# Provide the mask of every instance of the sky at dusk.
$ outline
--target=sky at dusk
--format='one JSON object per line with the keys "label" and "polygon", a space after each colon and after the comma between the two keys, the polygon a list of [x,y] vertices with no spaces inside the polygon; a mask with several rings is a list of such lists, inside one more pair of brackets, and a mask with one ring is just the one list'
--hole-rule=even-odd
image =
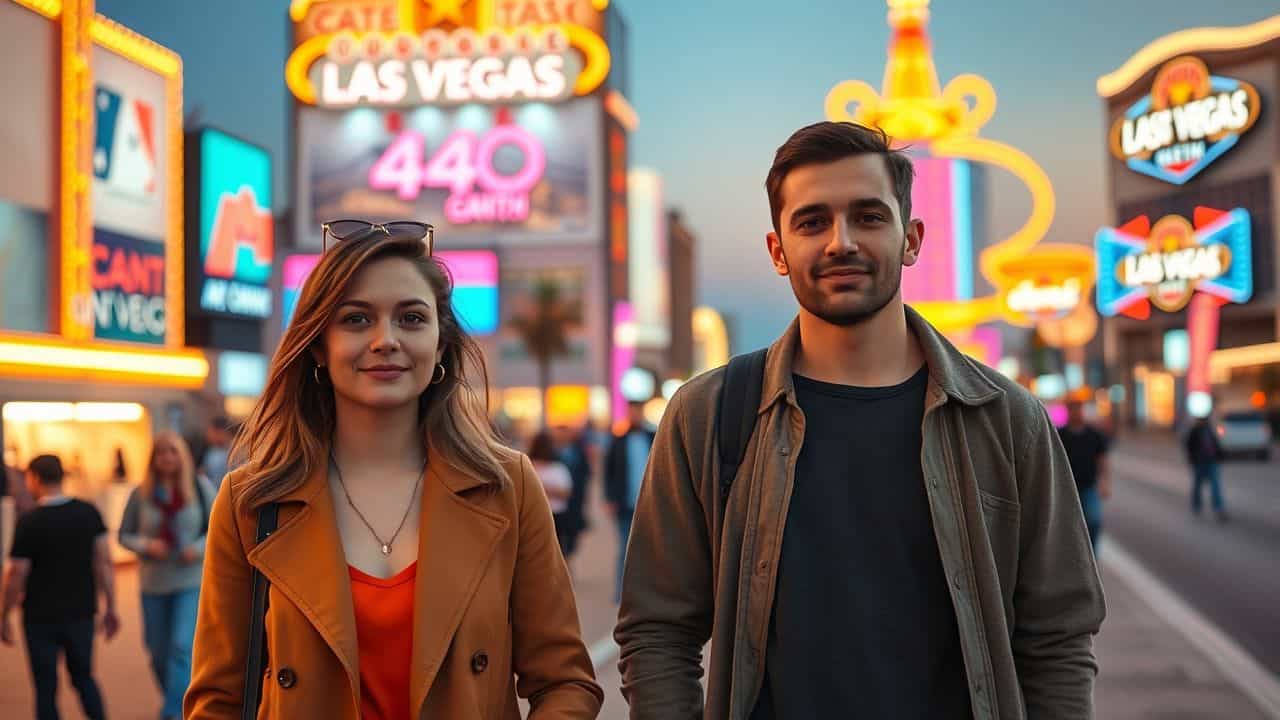
{"label": "sky at dusk", "polygon": [[[795,304],[785,279],[773,275],[763,244],[770,223],[763,182],[775,149],[796,128],[823,118],[823,99],[841,80],[863,79],[879,89],[886,57],[886,6],[881,0],[737,0],[614,0],[630,25],[630,100],[641,118],[631,149],[632,166],[652,168],[663,174],[667,204],[680,208],[700,239],[698,298],[731,316],[736,352],[768,344],[793,316]],[[1224,0],[1180,4],[1159,0],[1035,0],[1015,1],[933,0],[930,28],[940,82],[963,73],[979,73],[992,83],[1000,100],[994,116],[980,134],[1023,149],[1045,169],[1057,191],[1057,213],[1047,241],[1089,243],[1097,227],[1107,223],[1104,109],[1094,90],[1096,78],[1113,70],[1147,42],[1176,30],[1207,25],[1232,26],[1251,23],[1278,12],[1275,0]],[[97,0],[97,11],[180,53],[185,61],[185,107],[202,120],[266,146],[276,156],[276,210],[288,206],[286,110],[290,97],[282,79],[289,34],[285,0],[182,0]],[[1030,202],[1018,183],[996,171],[991,180],[992,231],[1002,237],[1020,226]]]}

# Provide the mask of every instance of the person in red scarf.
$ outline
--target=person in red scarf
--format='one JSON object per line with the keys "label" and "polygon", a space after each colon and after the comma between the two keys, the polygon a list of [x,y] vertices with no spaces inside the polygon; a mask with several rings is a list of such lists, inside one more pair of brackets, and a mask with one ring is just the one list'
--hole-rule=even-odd
{"label": "person in red scarf", "polygon": [[141,485],[134,490],[125,509],[120,528],[119,543],[139,555],[144,633],[154,674],[164,696],[163,718],[180,718],[183,698],[190,681],[191,659],[209,511],[216,491],[205,479],[196,475],[191,452],[185,440],[175,433],[165,432],[156,436],[146,474]]}

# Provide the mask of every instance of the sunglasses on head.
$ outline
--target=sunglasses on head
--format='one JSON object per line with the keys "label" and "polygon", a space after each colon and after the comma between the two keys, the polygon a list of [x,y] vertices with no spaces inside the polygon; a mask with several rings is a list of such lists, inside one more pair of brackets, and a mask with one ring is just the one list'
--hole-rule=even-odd
{"label": "sunglasses on head", "polygon": [[434,248],[434,227],[430,224],[412,221],[396,221],[385,223],[374,223],[362,220],[344,219],[322,223],[322,251],[327,252],[329,240],[342,241],[373,231],[380,231],[388,236],[399,234],[415,235],[426,244],[428,257],[432,256]]}

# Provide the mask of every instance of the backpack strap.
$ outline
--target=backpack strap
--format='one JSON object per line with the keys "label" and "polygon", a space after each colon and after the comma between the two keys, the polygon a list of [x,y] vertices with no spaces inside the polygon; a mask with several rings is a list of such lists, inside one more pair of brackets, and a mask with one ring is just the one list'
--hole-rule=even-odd
{"label": "backpack strap", "polygon": [[[255,567],[252,573],[252,607],[249,626],[249,637],[241,715],[242,720],[254,720],[257,716],[261,698],[265,667],[267,662],[265,640],[265,618],[269,580]],[[260,544],[275,531],[278,521],[278,503],[269,503],[259,508],[255,543]]]}
{"label": "backpack strap", "polygon": [[195,481],[195,488],[201,512],[202,523],[200,535],[203,536],[207,535],[209,527],[210,506],[211,504],[209,499],[206,495],[204,489],[201,475],[197,474]]}
{"label": "backpack strap", "polygon": [[748,354],[735,356],[728,363],[718,402],[718,411],[716,417],[716,432],[720,469],[719,478],[720,499],[722,508],[727,502],[731,488],[756,424],[761,397],[767,349],[761,349]]}

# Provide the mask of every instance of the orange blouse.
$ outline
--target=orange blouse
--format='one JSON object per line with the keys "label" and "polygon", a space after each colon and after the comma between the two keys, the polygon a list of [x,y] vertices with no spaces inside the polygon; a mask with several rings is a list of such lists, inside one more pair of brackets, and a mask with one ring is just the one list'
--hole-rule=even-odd
{"label": "orange blouse", "polygon": [[393,577],[382,579],[371,576],[353,567],[349,567],[359,650],[359,672],[361,688],[361,716],[363,720],[410,720],[410,682],[413,640],[413,610],[417,562]]}

